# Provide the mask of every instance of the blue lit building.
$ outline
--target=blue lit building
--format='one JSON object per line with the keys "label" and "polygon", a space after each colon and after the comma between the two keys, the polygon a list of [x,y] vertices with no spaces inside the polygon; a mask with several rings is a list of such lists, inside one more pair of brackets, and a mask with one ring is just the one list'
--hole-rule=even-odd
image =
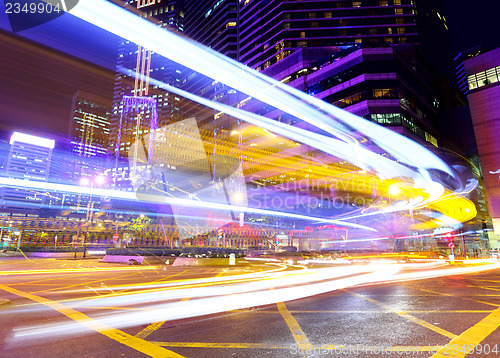
{"label": "blue lit building", "polygon": [[[10,138],[10,149],[5,175],[10,178],[20,179],[34,181],[47,181],[50,169],[53,149],[55,144],[54,140],[26,134],[18,132],[14,132]],[[11,212],[22,211],[20,212],[35,211],[40,208],[43,204],[48,203],[49,199],[45,193],[15,188],[5,187],[1,189],[1,207]]]}

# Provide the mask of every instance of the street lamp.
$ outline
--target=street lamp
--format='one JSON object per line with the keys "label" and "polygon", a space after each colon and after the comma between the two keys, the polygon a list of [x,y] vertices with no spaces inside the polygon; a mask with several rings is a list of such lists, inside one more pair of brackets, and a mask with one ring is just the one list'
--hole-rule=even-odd
{"label": "street lamp", "polygon": [[[86,255],[86,247],[85,247],[88,236],[89,226],[93,219],[94,206],[93,197],[93,191],[94,185],[99,186],[103,185],[105,183],[106,179],[104,175],[99,175],[93,178],[85,177],[81,178],[80,183],[83,186],[90,186],[91,189],[89,202],[87,203],[86,214],[86,219],[87,223],[86,232],[84,239],[83,245],[84,249],[83,256],[85,259]],[[76,250],[75,253],[76,256]]]}

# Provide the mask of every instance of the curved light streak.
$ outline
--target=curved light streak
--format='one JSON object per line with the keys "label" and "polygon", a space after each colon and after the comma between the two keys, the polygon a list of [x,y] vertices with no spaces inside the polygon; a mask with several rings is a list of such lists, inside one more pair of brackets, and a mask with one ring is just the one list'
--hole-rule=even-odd
{"label": "curved light streak", "polygon": [[[161,197],[157,195],[141,194],[141,201],[156,203],[160,202],[165,204],[178,205],[196,208],[209,208],[215,210],[237,210],[241,212],[297,219],[302,220],[308,220],[325,223],[329,223],[342,226],[347,226],[375,232],[376,230],[368,226],[336,220],[324,218],[263,209],[253,208],[241,206],[202,201],[196,201],[187,199],[179,198]],[[0,177],[0,185],[27,188],[34,188],[81,194],[91,194],[101,196],[106,196],[111,198],[126,199],[132,201],[139,201],[134,192],[126,192],[106,189],[75,186],[64,184],[41,182],[10,178]]]}
{"label": "curved light streak", "polygon": [[[481,266],[433,269],[418,271],[419,264],[358,265],[325,269],[286,272],[268,279],[262,279],[258,282],[237,283],[233,286],[218,286],[219,292],[214,291],[214,287],[181,288],[165,291],[159,290],[151,296],[152,292],[143,293],[114,297],[115,301],[104,298],[103,303],[122,305],[140,303],[140,297],[146,302],[154,303],[139,310],[100,315],[85,323],[86,328],[80,323],[59,323],[42,326],[29,327],[14,330],[14,340],[23,340],[46,339],[55,335],[59,338],[63,336],[85,333],[85,329],[104,324],[116,328],[130,327],[160,321],[174,320],[200,316],[265,305],[308,297],[358,285],[384,283],[433,278],[451,275],[471,273],[500,268],[500,263]],[[190,296],[192,293],[195,298],[188,301],[162,302],[166,300]],[[415,272],[399,272],[404,268],[416,268]],[[439,262],[426,263],[426,267],[439,266]],[[217,295],[224,291],[233,293],[229,295]],[[94,305],[99,302],[98,298],[93,301]]]}
{"label": "curved light streak", "polygon": [[[411,177],[415,178],[416,184],[424,188],[429,188],[433,182],[426,169],[437,169],[454,176],[450,168],[438,157],[430,151],[407,138],[391,131],[282,84],[207,48],[192,41],[185,39],[111,3],[101,0],[86,0],[75,7],[72,14],[103,29],[147,48],[161,55],[251,96],[322,129],[344,141],[350,149],[349,153],[356,153],[355,158],[350,160],[361,168],[367,167],[367,162],[359,155],[360,143],[345,129],[345,124],[366,135],[374,142],[400,161],[418,169]],[[396,170],[388,171],[385,166],[376,165],[377,172],[389,178],[402,175]],[[330,137],[329,143],[339,144],[339,140]],[[438,199],[431,191],[429,200]],[[377,160],[368,163],[374,166]],[[372,154],[369,159],[374,159]]]}

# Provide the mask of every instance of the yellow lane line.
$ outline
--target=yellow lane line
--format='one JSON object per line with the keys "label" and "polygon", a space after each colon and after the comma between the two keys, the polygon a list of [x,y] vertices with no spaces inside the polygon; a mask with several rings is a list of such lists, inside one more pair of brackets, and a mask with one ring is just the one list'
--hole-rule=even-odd
{"label": "yellow lane line", "polygon": [[231,348],[254,349],[290,349],[290,346],[278,346],[260,343],[216,343],[194,342],[150,342],[159,346],[174,347],[199,348]]}
{"label": "yellow lane line", "polygon": [[116,277],[103,278],[99,278],[99,279],[81,283],[74,284],[57,288],[55,288],[43,290],[31,292],[30,293],[34,294],[43,293],[56,290],[63,290],[74,287],[80,286],[84,286],[92,283],[99,282],[114,280],[119,279],[130,276],[136,275],[140,272],[134,272],[125,275],[115,276]]}
{"label": "yellow lane line", "polygon": [[81,272],[81,273],[104,272],[129,271],[134,270],[132,271],[154,270],[158,270],[157,266],[152,267],[131,268],[133,267],[97,268],[92,268],[86,267],[71,269],[47,269],[33,270],[11,271],[6,271],[0,272],[0,276],[23,275],[49,274],[60,274]]}
{"label": "yellow lane line", "polygon": [[[81,273],[77,273],[79,274],[68,275],[62,276],[61,277],[47,278],[36,280],[24,282],[13,283],[8,286],[12,286],[29,285],[39,283],[39,282],[52,281],[64,279],[68,279],[72,277],[76,277],[81,275]],[[55,284],[57,283],[52,283]]]}
{"label": "yellow lane line", "polygon": [[[387,314],[389,313],[393,313],[392,311],[362,310],[343,311],[327,310],[299,310],[297,311],[289,311],[294,314],[297,313],[350,313],[348,314],[357,313],[383,313]],[[403,312],[410,313],[467,313],[490,313],[494,310],[409,310]]]}
{"label": "yellow lane line", "polygon": [[399,310],[395,310],[384,304],[370,298],[357,293],[346,290],[344,290],[352,295],[373,303],[396,314],[433,331],[449,338],[453,338],[457,337],[457,335],[443,329],[425,321],[411,315],[404,311]]}
{"label": "yellow lane line", "polygon": [[[404,352],[409,353],[436,352],[438,348],[443,347],[440,345],[414,346],[384,346],[352,345],[340,345],[326,344],[324,345],[319,345],[311,346],[309,351],[303,351],[306,353],[311,352],[320,352],[324,353],[336,351],[340,354],[344,354],[351,350],[351,353],[358,351],[358,353],[383,352]],[[165,347],[198,348],[232,349],[271,349],[292,350],[293,347],[289,346],[280,346],[261,343],[230,343],[196,342],[165,342],[153,341],[152,343]]]}
{"label": "yellow lane line", "polygon": [[[475,302],[480,303],[487,305],[495,306],[496,307],[500,307],[500,305],[498,304],[487,302],[485,301],[472,299],[461,295],[462,296],[456,296],[452,294],[444,293],[436,291],[433,291],[428,289],[418,288],[420,290],[426,292],[434,293],[440,295],[444,296],[457,298],[461,299]],[[483,296],[498,296],[496,295],[480,295]]]}
{"label": "yellow lane line", "polygon": [[133,336],[95,320],[84,314],[73,309],[67,307],[57,302],[38,296],[28,293],[0,284],[0,289],[18,296],[26,298],[49,307],[75,321],[109,338],[149,356],[158,358],[161,357],[184,358],[184,357],[172,351],[163,348],[150,342],[141,339]]}
{"label": "yellow lane line", "polygon": [[287,308],[284,302],[276,303],[279,312],[283,317],[295,340],[299,348],[304,351],[314,349],[314,346],[310,343],[305,334],[296,320]]}
{"label": "yellow lane line", "polygon": [[88,309],[93,309],[112,310],[123,310],[142,311],[146,311],[150,309],[148,308],[144,308],[120,307],[115,307],[97,306],[86,306],[83,308]]}
{"label": "yellow lane line", "polygon": [[[150,335],[152,333],[160,328],[166,321],[160,321],[158,322],[154,322],[149,325],[134,336],[143,339]],[[190,299],[190,297],[186,297],[182,299],[177,303],[186,301]]]}
{"label": "yellow lane line", "polygon": [[498,308],[476,324],[465,331],[457,337],[453,339],[446,345],[440,349],[438,353],[434,354],[432,358],[446,357],[450,358],[451,357],[460,358],[465,357],[468,353],[473,352],[475,347],[479,344],[499,327],[500,327],[500,308]]}
{"label": "yellow lane line", "polygon": [[[346,311],[338,310],[291,310],[290,313],[295,314],[308,314],[321,313],[344,314],[393,314],[393,312],[385,310],[344,310]],[[494,310],[407,310],[406,313],[432,313],[439,314],[443,313],[447,314],[464,313],[490,313]],[[276,311],[262,310],[257,310],[250,311],[253,313],[270,314],[277,314],[280,313]],[[245,312],[249,312],[248,310],[242,309],[229,311],[232,312],[238,313]]]}

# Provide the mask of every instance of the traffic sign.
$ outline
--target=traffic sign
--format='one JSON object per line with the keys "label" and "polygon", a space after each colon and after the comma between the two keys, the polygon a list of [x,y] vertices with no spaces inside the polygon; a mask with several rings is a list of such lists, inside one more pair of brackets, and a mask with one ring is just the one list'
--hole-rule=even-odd
{"label": "traffic sign", "polygon": [[455,249],[455,244],[453,242],[449,242],[451,243],[448,243],[449,248],[453,249],[454,247]]}
{"label": "traffic sign", "polygon": [[116,232],[113,236],[113,242],[116,243],[118,242],[119,238],[119,234],[117,233]]}

